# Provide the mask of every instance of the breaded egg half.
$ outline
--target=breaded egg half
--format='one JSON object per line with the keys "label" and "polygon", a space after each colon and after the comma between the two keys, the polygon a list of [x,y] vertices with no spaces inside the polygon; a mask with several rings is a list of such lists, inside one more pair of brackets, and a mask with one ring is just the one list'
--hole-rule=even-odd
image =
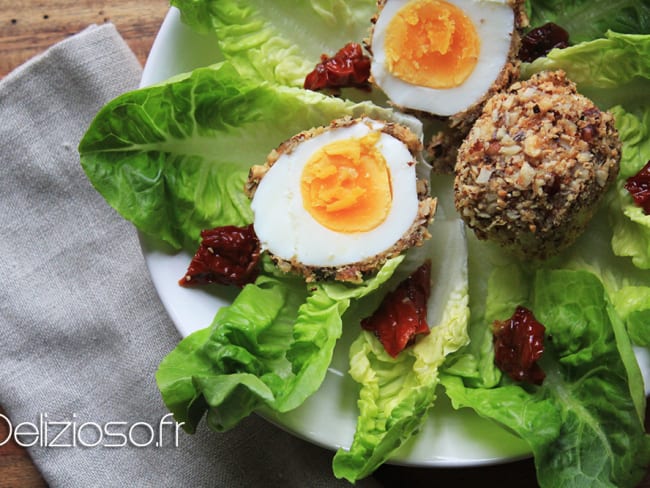
{"label": "breaded egg half", "polygon": [[265,165],[251,167],[247,188],[254,214],[254,228],[262,247],[283,270],[301,273],[307,280],[328,279],[356,282],[375,271],[388,259],[415,245],[420,245],[429,235],[427,228],[432,221],[437,201],[430,197],[427,181],[416,176],[416,166],[422,147],[422,141],[407,128],[398,124],[364,118],[356,119],[347,118],[334,121],[328,126],[303,132],[286,141],[270,154]]}
{"label": "breaded egg half", "polygon": [[402,108],[446,117],[460,114],[483,102],[489,94],[513,81],[518,75],[515,58],[519,43],[518,27],[525,17],[519,0],[380,0],[369,47],[372,53],[371,77],[394,104]]}

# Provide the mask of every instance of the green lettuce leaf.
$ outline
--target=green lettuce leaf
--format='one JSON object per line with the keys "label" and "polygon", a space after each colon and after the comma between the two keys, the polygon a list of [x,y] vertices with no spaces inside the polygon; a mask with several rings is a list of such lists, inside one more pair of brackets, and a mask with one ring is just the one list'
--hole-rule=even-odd
{"label": "green lettuce leaf", "polygon": [[231,428],[254,410],[265,408],[278,412],[285,412],[297,407],[320,387],[332,358],[334,347],[342,332],[342,316],[352,301],[371,293],[388,280],[403,258],[399,257],[387,262],[378,274],[361,285],[322,283],[308,286],[298,277],[262,275],[254,284],[246,286],[230,305],[219,310],[212,325],[188,336],[161,362],[156,377],[164,402],[186,431],[194,432],[202,417],[207,413],[207,423],[213,430],[222,431]]}
{"label": "green lettuce leaf", "polygon": [[623,0],[616,2],[608,0],[528,0],[527,4],[531,26],[536,27],[548,22],[553,22],[561,26],[569,32],[571,42],[576,43],[592,40],[601,37],[609,30],[624,33],[650,34],[650,3],[636,0]]}
{"label": "green lettuce leaf", "polygon": [[467,346],[450,355],[444,365],[444,370],[451,374],[462,376],[473,387],[491,388],[500,382],[502,374],[494,364],[493,338],[491,330],[483,325],[502,317],[504,312],[517,304],[522,304],[529,291],[528,283],[530,276],[526,274],[520,264],[496,245],[488,241],[479,241],[472,231],[468,229],[467,234],[468,251],[470,323],[469,328],[470,341]]}
{"label": "green lettuce leaf", "polygon": [[366,102],[358,104],[300,89],[277,86],[244,79],[230,64],[223,63],[210,67],[202,68],[168,82],[127,93],[108,103],[96,116],[79,145],[82,166],[93,185],[118,212],[144,233],[166,242],[176,249],[184,248],[194,253],[202,229],[225,225],[242,225],[252,222],[252,213],[243,189],[250,165],[263,163],[271,150],[300,131],[328,124],[334,119],[349,115],[355,117],[363,114],[389,120],[394,113]]}
{"label": "green lettuce leaf", "polygon": [[352,303],[373,294],[394,275],[405,256],[399,256],[388,261],[377,274],[360,285],[352,285],[335,282],[324,282],[310,287],[311,293],[304,307],[304,313],[299,315],[293,330],[293,340],[287,353],[287,358],[292,365],[292,372],[295,376],[285,388],[283,395],[272,405],[274,409],[280,412],[288,411],[298,406],[319,387],[331,362],[334,347],[341,334],[342,318]]}
{"label": "green lettuce leaf", "polygon": [[646,286],[625,286],[613,293],[612,300],[613,304],[621,319],[625,321],[630,339],[635,345],[646,347],[650,347],[650,327],[647,326],[650,322],[650,287]]}
{"label": "green lettuce leaf", "polygon": [[[468,343],[467,326],[469,318],[466,249],[464,244],[463,227],[458,220],[435,221],[432,228],[433,238],[421,249],[412,250],[410,260],[422,263],[422,254],[432,259],[432,294],[428,304],[427,320],[432,331],[394,358],[388,355],[374,334],[364,331],[353,343],[350,350],[350,375],[360,385],[358,423],[353,441],[349,449],[338,449],[332,465],[336,476],[353,482],[369,475],[394,454],[396,450],[417,433],[429,410],[434,404],[438,382],[438,369],[448,355]],[[404,269],[393,277],[387,288],[395,287],[408,271]],[[408,268],[408,256],[404,266]]]}
{"label": "green lettuce leaf", "polygon": [[156,374],[156,379],[164,401],[178,422],[184,422],[183,429],[193,433],[211,404],[223,405],[219,411],[213,412],[209,418],[211,426],[218,430],[227,429],[264,402],[274,401],[272,386],[277,384],[282,375],[290,375],[290,368],[285,357],[292,333],[292,319],[296,318],[300,305],[306,300],[307,294],[304,284],[262,276],[255,284],[246,286],[229,307],[220,309],[211,327],[197,331],[185,338],[162,361]]}
{"label": "green lettuce leaf", "polygon": [[604,37],[589,42],[585,42],[563,49],[554,49],[547,56],[522,65],[522,77],[528,77],[539,71],[563,69],[569,78],[576,83],[579,91],[591,99],[602,109],[609,109],[620,104],[628,112],[641,114],[650,109],[650,35],[622,34],[609,31]]}
{"label": "green lettuce leaf", "polygon": [[[547,376],[542,386],[516,384],[505,376],[494,388],[474,387],[461,376],[446,371],[441,376],[441,381],[456,408],[469,407],[513,431],[529,443],[534,454],[538,481],[542,487],[633,486],[643,477],[650,455],[650,441],[645,433],[642,420],[645,401],[642,381],[630,342],[622,323],[607,297],[604,286],[596,276],[586,271],[558,270],[538,270],[530,287],[530,294],[523,304],[530,306],[537,319],[546,326],[545,352],[541,364]],[[499,281],[508,279],[509,273],[501,272]],[[521,291],[508,287],[519,295]]]}
{"label": "green lettuce leaf", "polygon": [[376,10],[375,0],[311,0],[298,2],[287,0],[272,1],[256,0],[251,1],[233,0],[172,0],[170,4],[180,9],[182,20],[190,26],[200,32],[215,32],[219,41],[219,47],[225,57],[233,63],[245,78],[252,80],[264,80],[287,86],[302,87],[306,75],[315,68],[322,54],[332,55],[349,42],[360,42],[370,34],[370,20]]}
{"label": "green lettuce leaf", "polygon": [[629,256],[637,267],[644,269],[650,269],[650,217],[644,213],[643,209],[635,204],[630,194],[624,187],[627,178],[638,173],[650,159],[650,110],[646,111],[641,117],[625,112],[621,107],[615,107],[613,111],[616,117],[617,125],[623,145],[620,173],[616,183],[616,191],[611,201],[611,210],[613,230],[612,247],[616,254],[622,256]]}

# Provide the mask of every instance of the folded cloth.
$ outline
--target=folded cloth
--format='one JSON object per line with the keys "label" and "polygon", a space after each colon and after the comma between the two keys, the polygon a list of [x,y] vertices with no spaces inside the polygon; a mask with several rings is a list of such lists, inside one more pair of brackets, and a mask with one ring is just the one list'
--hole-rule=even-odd
{"label": "folded cloth", "polygon": [[[14,438],[28,447],[31,457],[51,487],[128,486],[302,487],[348,486],[332,476],[331,461],[333,453],[295,438],[254,415],[228,433],[215,434],[203,429],[193,436],[179,432],[165,409],[153,379],[159,362],[179,342],[179,336],[156,295],[142,257],[135,229],[118,216],[91,186],[80,167],[76,146],[99,108],[114,97],[137,86],[142,69],[112,24],[91,27],[57,45],[0,80],[0,269],[3,278],[0,284],[0,404],[5,407]],[[356,486],[376,486],[371,478]]]}

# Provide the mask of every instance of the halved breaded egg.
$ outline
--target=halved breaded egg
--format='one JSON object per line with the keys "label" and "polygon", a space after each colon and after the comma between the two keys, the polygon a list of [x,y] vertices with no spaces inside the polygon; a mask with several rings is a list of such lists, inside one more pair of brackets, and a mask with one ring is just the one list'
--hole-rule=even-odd
{"label": "halved breaded egg", "polygon": [[372,55],[371,73],[372,79],[396,106],[441,116],[452,116],[466,111],[485,100],[488,94],[514,80],[515,59],[518,42],[517,28],[524,17],[520,0],[380,0],[370,43]]}
{"label": "halved breaded egg", "polygon": [[376,270],[388,259],[415,245],[419,245],[429,236],[427,228],[435,213],[436,201],[430,197],[427,181],[416,176],[416,166],[422,146],[422,141],[405,126],[366,118],[356,119],[347,118],[334,121],[330,125],[300,133],[282,144],[268,156],[266,165],[251,168],[247,189],[254,214],[254,228],[262,247],[284,271],[297,271],[311,281],[317,279],[335,279],[343,281],[357,281]]}

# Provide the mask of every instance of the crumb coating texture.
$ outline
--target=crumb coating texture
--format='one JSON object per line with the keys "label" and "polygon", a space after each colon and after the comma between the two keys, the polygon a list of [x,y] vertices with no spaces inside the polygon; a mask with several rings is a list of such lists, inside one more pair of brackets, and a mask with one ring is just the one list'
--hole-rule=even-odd
{"label": "crumb coating texture", "polygon": [[593,215],[601,198],[618,173],[621,150],[621,145],[612,114],[600,110],[587,98],[577,93],[575,84],[567,79],[563,71],[538,73],[529,80],[515,83],[507,90],[492,97],[487,103],[459,150],[455,168],[455,205],[461,216],[479,239],[488,239],[496,242],[523,258],[544,259],[569,246],[582,232]]}

